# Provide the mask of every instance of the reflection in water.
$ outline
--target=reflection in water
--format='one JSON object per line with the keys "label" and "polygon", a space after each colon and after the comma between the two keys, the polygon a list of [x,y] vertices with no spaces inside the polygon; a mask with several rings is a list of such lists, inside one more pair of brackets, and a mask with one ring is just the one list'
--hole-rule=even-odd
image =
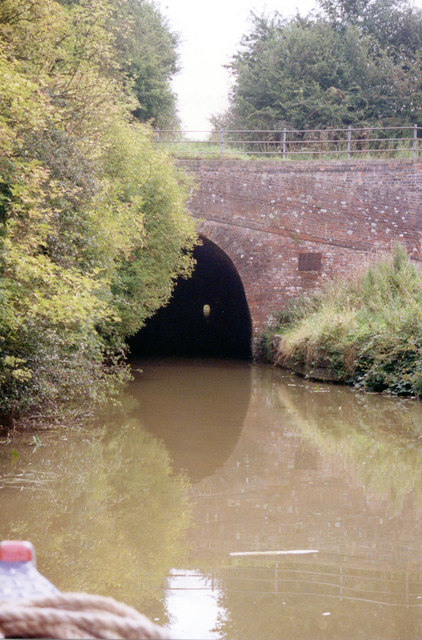
{"label": "reflection in water", "polygon": [[243,362],[232,361],[184,360],[173,360],[174,366],[169,365],[172,361],[165,360],[149,361],[134,366],[135,370],[142,367],[142,374],[137,376],[129,391],[137,401],[135,412],[145,426],[164,441],[171,454],[175,468],[186,470],[190,478],[195,481],[209,475],[226,460],[232,451],[240,435],[251,396],[251,366]]}
{"label": "reflection in water", "polygon": [[401,511],[409,496],[416,503],[418,511],[422,511],[422,448],[420,444],[422,436],[422,403],[418,401],[358,393],[341,387],[322,387],[315,385],[306,385],[306,394],[303,387],[299,382],[294,386],[277,385],[273,397],[275,405],[286,409],[308,446],[318,450],[323,456],[325,462],[342,469],[352,482],[362,485],[368,495],[384,499],[392,513]]}
{"label": "reflection in water", "polygon": [[[2,488],[0,492],[1,538],[29,539],[36,545],[39,569],[61,589],[67,591],[85,591],[113,596],[141,609],[146,608],[162,587],[163,577],[183,556],[182,541],[191,516],[187,496],[187,483],[183,477],[172,475],[168,455],[163,445],[143,430],[138,422],[133,420],[118,425],[111,433],[109,426],[82,432],[42,435],[43,446],[34,448],[23,441],[13,443],[20,459],[10,458],[9,448],[2,449]],[[158,602],[153,617],[162,613]]]}
{"label": "reflection in water", "polygon": [[[406,598],[406,575],[375,571],[364,574],[361,569],[343,569],[337,572],[332,565],[318,564],[275,564],[271,567],[246,567],[220,573],[219,588],[223,595],[220,601],[221,608],[228,612],[228,617],[218,624],[219,638],[240,638],[250,640],[260,637],[277,640],[281,637],[305,640],[332,640],[356,638],[375,640],[415,640],[420,637],[421,627],[420,605],[416,602],[416,596]],[[257,629],[262,636],[257,635]]]}
{"label": "reflection in water", "polygon": [[213,576],[204,576],[193,571],[186,571],[182,573],[174,572],[169,576],[166,602],[168,609],[171,613],[171,630],[174,638],[200,638],[200,640],[210,640],[220,638],[215,628],[221,617],[221,606],[220,599],[222,595]]}
{"label": "reflection in water", "polygon": [[[422,403],[353,392],[345,388],[310,383],[269,367],[244,363],[168,361],[139,363],[143,370],[123,398],[123,407],[91,429],[42,435],[43,447],[25,446],[25,439],[12,444],[21,457],[13,458],[8,447],[0,450],[0,505],[2,537],[32,538],[37,547],[41,568],[60,588],[93,591],[123,599],[173,627],[180,638],[210,637],[231,640],[254,638],[302,640],[314,639],[414,640],[422,635],[422,448],[421,443]],[[277,556],[231,557],[231,552],[319,549],[313,556]],[[191,608],[203,612],[197,624]]]}

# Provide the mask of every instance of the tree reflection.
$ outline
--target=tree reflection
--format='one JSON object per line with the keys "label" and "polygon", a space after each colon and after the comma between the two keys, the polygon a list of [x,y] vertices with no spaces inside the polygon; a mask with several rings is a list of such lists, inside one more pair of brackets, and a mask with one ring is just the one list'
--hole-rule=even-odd
{"label": "tree reflection", "polygon": [[[190,510],[187,495],[188,483],[183,475],[173,475],[168,454],[163,444],[143,430],[139,422],[130,419],[119,430],[102,427],[72,435],[71,440],[64,434],[60,440],[41,436],[46,445],[36,449],[14,442],[20,456],[13,471],[13,483],[0,492],[0,509],[2,516],[2,537],[30,538],[37,550],[40,570],[62,590],[85,591],[112,596],[145,611],[154,609],[152,600],[161,599],[164,580],[170,569],[181,562],[184,536],[190,521]],[[32,476],[35,482],[27,482]]]}
{"label": "tree reflection", "polygon": [[308,446],[316,448],[326,464],[330,463],[343,468],[350,479],[363,486],[367,492],[388,502],[391,514],[398,514],[402,509],[407,498],[411,493],[417,510],[422,511],[422,448],[420,442],[422,431],[422,403],[416,401],[382,397],[374,394],[362,394],[338,387],[299,382],[294,386],[278,385],[274,398],[285,409]]}
{"label": "tree reflection", "polygon": [[[349,389],[308,383],[270,368],[247,369],[235,383],[235,367],[220,365],[216,382],[209,381],[203,363],[188,371],[181,367],[171,374],[157,367],[142,378],[142,393],[131,390],[122,410],[101,421],[97,429],[41,436],[42,447],[14,443],[19,459],[7,452],[12,477],[1,479],[5,488],[0,492],[1,536],[31,538],[37,546],[40,569],[62,589],[74,589],[114,595],[164,622],[163,582],[170,569],[210,575],[210,584],[217,587],[221,614],[217,626],[218,638],[316,640],[360,638],[413,640],[422,633],[421,513],[422,453],[418,438],[422,415],[422,403],[354,393]],[[261,552],[273,549],[319,549],[317,556],[290,557],[232,557],[231,552]],[[174,474],[166,447],[142,427],[155,428],[169,444],[174,461],[199,481],[190,486],[183,474]],[[193,505],[192,527],[188,497]],[[237,411],[236,417],[230,414],[231,404]],[[165,385],[156,387],[156,377]]]}
{"label": "tree reflection", "polygon": [[[223,467],[191,489],[195,502],[195,524],[190,565],[210,574],[218,586],[220,614],[216,629],[219,639],[252,638],[304,640],[344,640],[355,637],[383,640],[387,637],[412,640],[422,633],[420,529],[420,491],[422,474],[422,453],[418,438],[422,421],[422,404],[371,395],[361,395],[344,388],[315,384],[266,368],[256,372],[253,382],[254,394],[241,436],[234,452]],[[230,551],[264,551],[270,549],[320,549],[314,560],[278,561],[263,558],[230,559]],[[417,494],[419,498],[418,506],[411,502]]]}

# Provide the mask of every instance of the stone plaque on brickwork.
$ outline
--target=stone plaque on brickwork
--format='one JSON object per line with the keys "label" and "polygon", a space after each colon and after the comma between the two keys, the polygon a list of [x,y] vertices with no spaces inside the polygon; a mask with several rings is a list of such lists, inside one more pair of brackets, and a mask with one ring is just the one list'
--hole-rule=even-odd
{"label": "stone plaque on brickwork", "polygon": [[322,253],[298,253],[298,267],[299,271],[320,271],[321,269],[322,257]]}

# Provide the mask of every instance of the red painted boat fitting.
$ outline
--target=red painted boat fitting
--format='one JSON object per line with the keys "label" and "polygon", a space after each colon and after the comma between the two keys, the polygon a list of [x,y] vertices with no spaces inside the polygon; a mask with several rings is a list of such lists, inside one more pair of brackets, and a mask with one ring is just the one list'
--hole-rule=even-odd
{"label": "red painted boat fitting", "polygon": [[41,574],[36,568],[35,551],[33,545],[27,541],[21,541],[7,540],[0,542],[0,600],[6,601],[11,600],[25,600],[37,597],[46,596],[59,593],[58,589]]}

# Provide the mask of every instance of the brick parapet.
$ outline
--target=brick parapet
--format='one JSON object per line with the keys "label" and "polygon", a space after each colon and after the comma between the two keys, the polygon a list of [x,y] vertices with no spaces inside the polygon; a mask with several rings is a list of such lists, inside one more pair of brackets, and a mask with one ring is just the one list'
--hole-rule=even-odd
{"label": "brick parapet", "polygon": [[[422,160],[375,160],[321,163],[314,162],[252,161],[225,159],[187,159],[178,161],[179,166],[190,173],[197,185],[188,205],[193,215],[200,219],[199,231],[226,252],[237,268],[245,289],[255,332],[263,329],[273,312],[283,307],[287,298],[317,286],[325,278],[348,272],[353,265],[361,264],[369,254],[391,248],[398,241],[404,244],[412,257],[418,262],[422,260],[421,234],[422,228]],[[298,260],[299,253],[321,253],[321,269],[316,271],[299,271]]]}

